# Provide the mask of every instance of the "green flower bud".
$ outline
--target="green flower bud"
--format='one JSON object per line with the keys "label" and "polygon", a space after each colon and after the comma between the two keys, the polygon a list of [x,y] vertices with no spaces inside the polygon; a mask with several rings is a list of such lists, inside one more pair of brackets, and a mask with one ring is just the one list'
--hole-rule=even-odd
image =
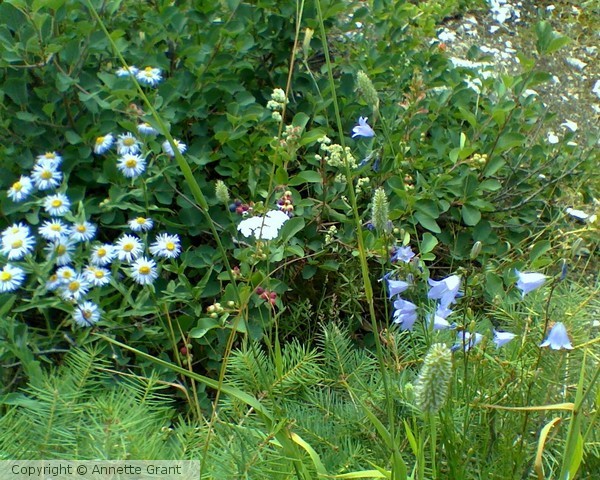
{"label": "green flower bud", "polygon": [[221,180],[217,180],[216,184],[215,185],[215,195],[219,202],[226,204],[229,202],[230,198],[228,189],[224,182]]}
{"label": "green flower bud", "polygon": [[379,107],[379,100],[377,92],[372,82],[366,73],[360,70],[357,74],[356,81],[357,89],[362,96],[366,102],[373,110],[373,111],[377,111]]}
{"label": "green flower bud", "polygon": [[384,189],[380,187],[375,191],[372,202],[372,224],[380,235],[389,232],[390,228],[389,221],[389,207],[387,197]]}
{"label": "green flower bud", "polygon": [[477,241],[473,246],[470,253],[470,259],[473,260],[477,258],[481,252],[482,247],[482,243],[481,241]]}
{"label": "green flower bud", "polygon": [[422,411],[428,413],[436,413],[443,405],[447,398],[452,371],[452,359],[451,350],[444,344],[434,344],[431,347],[425,359],[415,387],[415,392],[417,404]]}

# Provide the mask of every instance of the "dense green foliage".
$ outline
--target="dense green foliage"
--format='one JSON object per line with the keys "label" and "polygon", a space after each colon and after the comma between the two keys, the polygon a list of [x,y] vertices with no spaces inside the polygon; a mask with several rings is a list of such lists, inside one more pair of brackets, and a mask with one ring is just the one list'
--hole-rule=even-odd
{"label": "dense green foliage", "polygon": [[[131,219],[152,218],[153,229],[137,233],[143,253],[156,261],[157,278],[142,286],[125,253],[107,269],[110,282],[85,293],[103,312],[91,328],[81,327],[81,299],[50,287],[61,265],[37,236],[27,256],[14,262],[28,276],[17,292],[0,290],[0,350],[6,427],[39,439],[24,450],[25,437],[0,437],[0,451],[7,456],[204,458],[206,478],[304,478],[357,471],[375,464],[383,476],[403,478],[403,463],[414,478],[512,478],[530,473],[539,429],[550,421],[554,404],[576,402],[591,415],[584,425],[577,414],[546,453],[546,468],[556,473],[579,462],[586,441],[583,471],[593,471],[598,454],[591,432],[597,417],[594,314],[598,279],[585,276],[597,266],[598,228],[564,214],[567,206],[591,209],[598,194],[596,136],[570,132],[549,143],[545,126],[553,115],[529,90],[552,78],[538,64],[569,41],[543,21],[534,30],[537,52],[519,52],[521,73],[503,75],[483,52],[473,48],[466,59],[450,58],[435,32],[440,21],[478,4],[466,2],[227,1],[223,2],[12,0],[0,3],[0,177],[1,231],[22,222],[37,233],[51,217],[41,188],[22,202],[11,197],[20,176],[34,169],[46,151],[63,156],[59,192],[67,194],[72,206],[63,219],[71,223],[90,221],[99,227],[95,237],[73,245],[72,267],[84,272],[94,245],[115,244],[132,232]],[[455,307],[453,329],[487,336],[477,349],[457,344],[447,402],[438,414],[422,415],[413,390],[424,357],[434,343],[453,344],[455,330],[435,331],[429,321],[437,312],[427,281],[460,274],[463,296]],[[407,298],[418,306],[419,321],[411,333],[393,328],[385,277],[410,280]],[[290,214],[273,241],[244,233],[239,224],[277,209]],[[143,160],[142,172],[129,173],[116,150],[99,148],[111,133],[115,138],[130,131]],[[564,322],[577,348],[568,355],[538,348],[553,322]],[[549,280],[544,295],[526,297],[515,289],[515,270],[543,271]],[[155,256],[157,234],[178,234],[182,255]],[[495,350],[489,334],[498,327],[521,335],[507,349]],[[157,67],[163,77],[146,83],[137,75],[122,75],[123,61],[149,73]],[[108,438],[103,424],[128,424],[133,434]],[[401,247],[410,247],[418,255],[410,262],[389,259]],[[367,117],[372,134],[354,135],[360,117]],[[95,437],[106,447],[100,454],[86,440]],[[73,347],[86,347],[90,352],[62,356]],[[142,134],[137,128],[142,121],[157,134]],[[512,406],[541,408],[525,412],[501,409]],[[172,137],[187,146],[174,154]],[[46,372],[48,365],[65,363],[60,371]],[[57,433],[58,445],[41,441]],[[13,394],[14,388],[27,385],[26,394]]]}

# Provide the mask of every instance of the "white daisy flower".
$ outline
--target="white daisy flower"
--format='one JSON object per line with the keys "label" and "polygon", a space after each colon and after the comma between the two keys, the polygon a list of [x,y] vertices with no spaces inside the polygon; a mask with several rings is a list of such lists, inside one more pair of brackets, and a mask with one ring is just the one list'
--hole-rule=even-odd
{"label": "white daisy flower", "polygon": [[[175,155],[174,151],[167,139],[162,145],[162,148],[165,153],[173,158]],[[173,140],[179,152],[183,154],[187,149],[187,145],[176,139]]]}
{"label": "white daisy flower", "polygon": [[72,263],[72,255],[74,252],[76,244],[69,238],[64,237],[60,239],[47,244],[45,248],[46,255],[48,260],[54,260],[58,266],[64,266]]}
{"label": "white daisy flower", "polygon": [[117,256],[119,260],[130,263],[136,259],[141,255],[142,251],[142,244],[138,237],[131,235],[126,234],[121,238],[120,238],[115,246]]}
{"label": "white daisy flower", "polygon": [[144,172],[146,165],[145,159],[139,155],[126,154],[118,160],[117,167],[122,173],[125,177],[130,178],[136,178]]}
{"label": "white daisy flower", "polygon": [[149,124],[145,122],[141,122],[137,127],[138,132],[144,135],[148,135],[153,136],[158,135],[159,132],[155,129]]}
{"label": "white daisy flower", "polygon": [[0,271],[0,293],[10,292],[15,290],[19,288],[22,284],[25,279],[25,272],[21,268],[17,267],[7,264]]}
{"label": "white daisy flower", "polygon": [[156,86],[162,79],[161,70],[157,68],[149,67],[149,66],[144,69],[137,72],[135,76],[140,83],[146,85],[152,86]]}
{"label": "white daisy flower", "polygon": [[134,281],[142,285],[147,285],[152,284],[157,277],[158,273],[154,260],[141,257],[132,264],[130,269],[130,273]]}
{"label": "white daisy flower", "polygon": [[56,193],[58,194],[47,196],[44,200],[44,208],[49,215],[54,216],[63,216],[69,212],[70,206],[70,200],[65,194],[61,193]]}
{"label": "white daisy flower", "polygon": [[81,223],[75,223],[72,228],[70,236],[74,241],[80,242],[89,241],[93,239],[97,231],[97,227],[93,224],[89,222],[85,221]]}
{"label": "white daisy flower", "polygon": [[56,152],[46,152],[45,154],[39,155],[36,158],[36,162],[41,162],[45,160],[50,162],[50,163],[56,167],[60,166],[63,160],[61,156]]}
{"label": "white daisy flower", "polygon": [[[46,282],[46,287],[48,291],[53,291],[57,290],[61,285],[62,287],[63,281],[59,277],[57,273],[53,274],[53,276],[52,274]],[[61,267],[64,268],[69,268],[67,267]],[[75,273],[73,270],[73,274]],[[73,269],[68,269],[71,270]]]}
{"label": "white daisy flower", "polygon": [[149,248],[150,253],[156,257],[169,258],[174,258],[178,257],[181,251],[180,240],[178,236],[164,233],[158,235],[155,240],[155,241]]}
{"label": "white daisy flower", "polygon": [[19,202],[25,199],[30,195],[33,190],[33,183],[29,177],[25,176],[21,176],[19,180],[13,183],[13,184],[9,189],[7,193],[8,197],[15,202]]}
{"label": "white daisy flower", "polygon": [[55,241],[60,239],[64,237],[68,237],[70,233],[70,227],[59,219],[53,219],[44,222],[40,228],[38,229],[38,233],[46,240],[51,241]]}
{"label": "white daisy flower", "polygon": [[138,68],[132,65],[127,67],[129,68],[122,67],[116,70],[115,75],[119,77],[123,77],[134,76],[139,72]]}
{"label": "white daisy flower", "polygon": [[34,250],[36,241],[34,237],[29,235],[24,235],[20,232],[16,234],[3,236],[1,244],[0,253],[7,256],[8,260],[19,260],[23,258]]}
{"label": "white daisy flower", "polygon": [[101,267],[90,266],[85,269],[83,274],[85,278],[92,286],[96,287],[100,287],[106,285],[110,282],[111,277],[111,273],[108,269]]}
{"label": "white daisy flower", "polygon": [[81,304],[76,305],[73,313],[73,317],[77,325],[83,327],[88,327],[92,326],[99,321],[102,313],[99,307],[91,301],[86,301]]}
{"label": "white daisy flower", "polygon": [[8,227],[0,233],[2,240],[6,237],[14,236],[18,236],[25,237],[30,235],[30,231],[29,226],[21,222],[20,223],[16,223]]}
{"label": "white daisy flower", "polygon": [[102,154],[108,151],[112,146],[114,142],[114,136],[110,133],[96,138],[93,149],[95,154]]}
{"label": "white daisy flower", "polygon": [[257,216],[242,220],[238,226],[238,230],[245,236],[247,237],[254,236],[256,239],[269,240],[276,238],[280,229],[289,218],[287,214],[279,210],[271,210],[263,217]]}
{"label": "white daisy flower", "polygon": [[69,282],[64,283],[62,287],[60,292],[61,296],[64,300],[71,301],[77,301],[86,295],[90,287],[90,286],[86,279],[80,274],[76,274]]}
{"label": "white daisy flower", "polygon": [[118,135],[117,146],[117,153],[120,155],[130,154],[134,155],[140,152],[140,143],[130,132],[124,134]]}
{"label": "white daisy flower", "polygon": [[44,190],[53,189],[60,185],[62,178],[62,173],[56,169],[56,166],[48,160],[42,160],[34,166],[31,174],[31,178],[38,190]]}
{"label": "white daisy flower", "polygon": [[59,285],[63,285],[68,283],[76,277],[76,273],[73,268],[66,266],[57,269],[56,274],[55,274],[59,283]]}
{"label": "white daisy flower", "polygon": [[97,266],[104,266],[109,265],[116,256],[116,252],[114,246],[107,244],[93,246],[92,255],[91,253],[90,263]]}
{"label": "white daisy flower", "polygon": [[141,231],[146,232],[152,229],[153,225],[152,219],[143,217],[142,216],[129,220],[128,224],[131,230],[135,232],[139,232]]}

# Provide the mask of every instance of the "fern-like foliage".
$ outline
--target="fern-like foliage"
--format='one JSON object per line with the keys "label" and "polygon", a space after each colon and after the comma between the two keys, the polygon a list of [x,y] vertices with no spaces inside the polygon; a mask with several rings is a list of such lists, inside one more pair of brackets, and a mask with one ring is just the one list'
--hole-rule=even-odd
{"label": "fern-like foliage", "polygon": [[0,451],[7,459],[179,459],[185,449],[182,443],[168,438],[169,427],[175,413],[168,398],[160,393],[165,387],[152,378],[148,379],[137,378],[125,380],[110,373],[105,369],[109,366],[98,351],[73,350],[60,368],[46,372],[22,393],[12,394],[3,399],[5,411],[0,421]]}

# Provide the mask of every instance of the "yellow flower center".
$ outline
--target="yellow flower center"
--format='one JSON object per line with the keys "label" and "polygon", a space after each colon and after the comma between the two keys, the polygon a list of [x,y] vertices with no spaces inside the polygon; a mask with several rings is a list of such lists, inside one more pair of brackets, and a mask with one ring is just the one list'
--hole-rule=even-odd
{"label": "yellow flower center", "polygon": [[99,258],[101,258],[107,255],[107,252],[105,248],[99,248],[96,253]]}
{"label": "yellow flower center", "polygon": [[15,249],[19,248],[23,245],[23,241],[19,239],[17,240],[16,240],[11,244],[11,248]]}
{"label": "yellow flower center", "polygon": [[55,274],[54,274],[50,277],[49,282],[51,282],[52,283],[57,281],[58,280],[58,276]]}
{"label": "yellow flower center", "polygon": [[22,183],[19,180],[12,185],[12,189],[16,191],[21,191],[23,187]]}
{"label": "yellow flower center", "polygon": [[86,229],[85,225],[78,225],[76,228],[76,230],[80,233],[85,233],[87,229]]}
{"label": "yellow flower center", "polygon": [[58,245],[55,250],[56,254],[61,255],[65,254],[67,250],[66,246],[62,245]]}
{"label": "yellow flower center", "polygon": [[96,139],[96,145],[100,145],[104,142],[105,138],[104,136],[101,136]]}
{"label": "yellow flower center", "polygon": [[104,278],[105,275],[103,271],[101,270],[95,270],[94,274],[95,278],[100,279]]}
{"label": "yellow flower center", "polygon": [[92,317],[92,312],[89,310],[81,310],[82,316],[86,319],[90,319],[88,318]]}
{"label": "yellow flower center", "polygon": [[145,67],[144,71],[148,73],[151,73],[153,69],[152,67],[148,66],[149,67]]}
{"label": "yellow flower center", "polygon": [[55,159],[56,157],[55,153],[53,152],[46,152],[44,155],[45,158],[48,159]]}
{"label": "yellow flower center", "polygon": [[51,204],[52,207],[54,208],[58,208],[62,206],[63,204],[62,200],[58,199],[54,199]]}
{"label": "yellow flower center", "polygon": [[12,275],[9,272],[3,271],[0,274],[0,281],[5,282],[7,282],[11,280],[12,279]]}
{"label": "yellow flower center", "polygon": [[62,226],[59,224],[52,224],[50,227],[51,230],[57,232],[61,231],[62,230]]}
{"label": "yellow flower center", "polygon": [[128,137],[127,137],[123,140],[123,144],[128,147],[133,145],[136,143],[134,138]]}
{"label": "yellow flower center", "polygon": [[151,269],[150,267],[145,265],[146,266],[141,266],[138,271],[139,271],[139,273],[143,275],[148,275],[149,273],[150,275]]}
{"label": "yellow flower center", "polygon": [[146,221],[147,220],[143,217],[139,217],[136,219],[136,223],[139,225],[144,225]]}
{"label": "yellow flower center", "polygon": [[134,244],[132,243],[128,243],[122,246],[124,251],[129,252],[133,250],[134,248]]}
{"label": "yellow flower center", "polygon": [[128,159],[125,163],[125,166],[128,168],[134,168],[137,166],[137,162],[136,160],[131,158],[132,159]]}
{"label": "yellow flower center", "polygon": [[80,283],[78,281],[74,281],[69,284],[68,289],[72,292],[73,292],[77,291],[80,287]]}
{"label": "yellow flower center", "polygon": [[48,180],[52,178],[53,176],[53,175],[52,171],[48,170],[44,170],[41,175],[41,178],[45,180]]}
{"label": "yellow flower center", "polygon": [[171,251],[175,249],[175,246],[173,242],[168,242],[165,244],[165,248],[170,251]]}

